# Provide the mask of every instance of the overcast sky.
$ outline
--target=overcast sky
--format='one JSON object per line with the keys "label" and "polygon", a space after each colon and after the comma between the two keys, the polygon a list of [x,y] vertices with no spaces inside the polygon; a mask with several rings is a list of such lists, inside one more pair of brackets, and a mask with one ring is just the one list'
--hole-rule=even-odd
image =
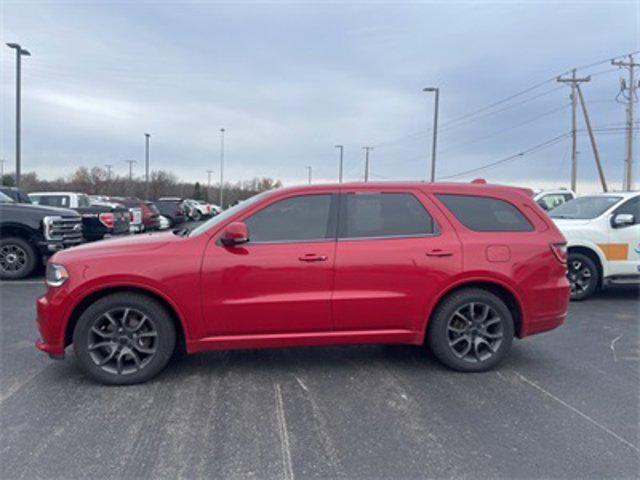
{"label": "overcast sky", "polygon": [[[206,169],[219,170],[219,127],[226,127],[226,178],[233,181],[260,176],[279,178],[287,184],[306,182],[305,165],[312,165],[314,180],[334,180],[337,175],[337,144],[345,144],[345,177],[354,180],[362,178],[365,145],[372,145],[371,170],[373,179],[426,179],[434,96],[420,90],[430,84],[441,87],[438,176],[448,176],[512,155],[570,131],[569,89],[553,81],[488,111],[465,122],[446,123],[571,69],[639,49],[639,2],[336,2],[296,3],[188,2],[0,1],[1,98],[0,157],[6,159],[5,170],[13,170],[15,57],[4,42],[19,42],[33,54],[23,60],[23,169],[47,178],[68,174],[78,166],[114,164],[116,173],[127,174],[126,159],[136,159],[135,173],[143,174],[145,132],[150,132],[152,168],[171,170],[182,179],[206,181]],[[625,107],[615,102],[622,73],[606,63],[578,72],[597,74],[583,88],[595,127],[617,129],[597,134],[608,180],[616,186],[622,182],[623,168]],[[492,169],[459,177],[462,181],[481,176],[489,180],[537,186],[568,185],[570,168],[570,138]],[[583,191],[594,189],[597,177],[588,137],[579,135],[579,179]]]}

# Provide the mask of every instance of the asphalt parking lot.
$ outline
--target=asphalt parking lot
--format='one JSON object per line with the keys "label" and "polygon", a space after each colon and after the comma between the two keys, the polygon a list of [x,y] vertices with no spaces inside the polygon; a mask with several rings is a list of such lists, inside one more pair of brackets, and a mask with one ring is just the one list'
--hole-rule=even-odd
{"label": "asphalt parking lot", "polygon": [[94,383],[77,370],[71,351],[65,361],[52,361],[35,349],[34,300],[45,290],[41,279],[0,283],[1,316],[0,475],[3,479],[34,478],[404,478],[416,477],[531,478],[637,478],[640,466],[639,415],[640,407],[639,374],[640,358],[638,289],[608,290],[588,302],[572,304],[566,324],[555,331],[514,343],[514,349],[499,369],[484,374],[460,374],[445,370],[419,348],[400,346],[327,347],[205,353],[174,361],[166,371],[149,384],[130,387],[105,387]]}

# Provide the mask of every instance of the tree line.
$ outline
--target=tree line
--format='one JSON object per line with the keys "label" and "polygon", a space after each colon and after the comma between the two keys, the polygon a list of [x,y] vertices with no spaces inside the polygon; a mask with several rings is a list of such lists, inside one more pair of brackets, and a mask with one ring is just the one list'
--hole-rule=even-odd
{"label": "tree line", "polygon": [[[98,167],[79,167],[76,171],[66,177],[61,177],[54,180],[47,180],[39,178],[35,172],[22,173],[21,178],[21,189],[28,193],[39,191],[66,191],[81,192],[91,195],[120,196],[127,196],[145,199],[146,195],[146,186],[143,178],[135,177],[130,180],[128,176],[113,175],[109,176],[105,169]],[[219,200],[220,189],[219,185],[208,187],[198,182],[193,183],[180,181],[175,174],[162,170],[151,171],[149,186],[149,200],[155,200],[160,197],[173,196],[208,201],[217,204]],[[224,205],[232,205],[257,193],[282,186],[281,181],[265,177],[231,183],[225,181],[224,188]],[[9,186],[15,186],[15,179],[13,174],[5,174],[2,178],[2,185]]]}

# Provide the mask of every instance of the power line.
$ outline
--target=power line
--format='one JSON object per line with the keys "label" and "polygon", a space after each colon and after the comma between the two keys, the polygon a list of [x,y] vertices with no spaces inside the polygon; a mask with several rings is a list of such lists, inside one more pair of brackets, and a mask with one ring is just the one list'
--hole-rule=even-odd
{"label": "power line", "polygon": [[459,172],[454,174],[441,177],[441,180],[455,178],[473,173],[474,173],[498,166],[526,155],[542,149],[547,148],[559,142],[570,135],[571,131],[557,136],[535,145],[515,154],[511,155],[475,168]]}

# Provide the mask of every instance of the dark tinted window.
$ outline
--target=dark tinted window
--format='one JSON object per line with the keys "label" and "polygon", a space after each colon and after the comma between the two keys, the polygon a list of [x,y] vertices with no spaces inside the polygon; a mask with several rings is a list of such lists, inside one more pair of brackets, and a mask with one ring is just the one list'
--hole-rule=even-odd
{"label": "dark tinted window", "polygon": [[601,215],[610,208],[623,199],[619,196],[599,195],[581,197],[574,199],[563,204],[554,209],[550,214],[551,218],[568,219],[592,219]]}
{"label": "dark tinted window", "polygon": [[640,223],[640,197],[636,197],[624,203],[614,211],[615,214],[630,214],[634,215],[634,223],[636,224]]}
{"label": "dark tinted window", "polygon": [[293,241],[300,241],[319,240],[333,237],[330,228],[332,195],[327,194],[319,195],[305,195],[288,198],[277,202],[257,212],[245,220],[249,233],[250,242]]}
{"label": "dark tinted window", "polygon": [[434,233],[434,223],[431,217],[414,195],[407,193],[351,193],[343,196],[340,234],[340,238],[384,237],[391,236],[408,236],[430,234]]}
{"label": "dark tinted window", "polygon": [[476,196],[441,194],[437,196],[462,224],[475,231],[532,231],[533,227],[520,211],[508,202],[488,197]]}

